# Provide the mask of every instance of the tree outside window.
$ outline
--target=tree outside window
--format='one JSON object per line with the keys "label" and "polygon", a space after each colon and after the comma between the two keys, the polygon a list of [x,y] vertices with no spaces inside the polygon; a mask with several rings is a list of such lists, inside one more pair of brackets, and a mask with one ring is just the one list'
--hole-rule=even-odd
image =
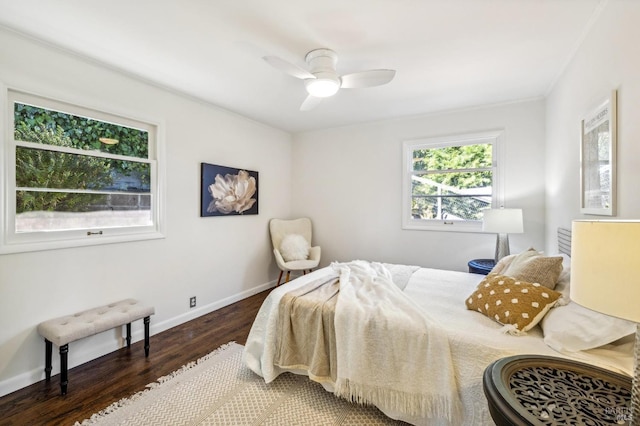
{"label": "tree outside window", "polygon": [[491,205],[492,187],[492,144],[474,144],[468,145],[417,149],[413,151],[412,198],[412,217],[416,219],[468,220],[481,220],[481,211]]}

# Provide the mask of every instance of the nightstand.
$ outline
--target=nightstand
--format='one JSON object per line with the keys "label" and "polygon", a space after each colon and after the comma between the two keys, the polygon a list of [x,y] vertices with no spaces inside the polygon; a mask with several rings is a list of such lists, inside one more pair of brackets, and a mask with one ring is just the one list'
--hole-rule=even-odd
{"label": "nightstand", "polygon": [[630,424],[631,412],[630,406],[632,377],[572,360],[540,355],[519,355],[503,358],[493,363],[485,370],[483,378],[483,389],[487,399],[490,413],[497,426],[514,425],[556,425],[565,424],[597,426],[601,425]]}
{"label": "nightstand", "polygon": [[468,262],[468,267],[469,273],[473,273],[487,275],[492,269],[495,265],[495,259],[474,259]]}

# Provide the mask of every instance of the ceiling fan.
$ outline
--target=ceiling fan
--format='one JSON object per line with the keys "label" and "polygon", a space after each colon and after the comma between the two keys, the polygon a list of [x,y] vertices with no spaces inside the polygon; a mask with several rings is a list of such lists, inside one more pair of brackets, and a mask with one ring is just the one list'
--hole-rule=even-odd
{"label": "ceiling fan", "polygon": [[262,58],[272,66],[288,74],[304,81],[308,96],[300,107],[300,111],[307,111],[318,105],[323,98],[332,96],[342,88],[363,88],[377,86],[389,83],[395,77],[395,70],[381,69],[368,70],[339,76],[336,71],[337,54],[330,49],[322,48],[309,51],[304,58],[309,70],[304,69],[275,56],[266,56]]}

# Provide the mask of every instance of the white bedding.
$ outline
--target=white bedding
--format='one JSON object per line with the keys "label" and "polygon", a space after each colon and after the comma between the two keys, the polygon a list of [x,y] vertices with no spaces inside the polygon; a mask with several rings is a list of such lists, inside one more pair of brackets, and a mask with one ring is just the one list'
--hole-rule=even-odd
{"label": "white bedding", "polygon": [[[572,358],[631,375],[633,364],[631,342],[621,345],[610,345],[588,351],[560,354],[544,344],[540,327],[535,327],[524,336],[504,335],[500,330],[502,326],[476,312],[467,310],[464,302],[484,276],[460,272],[421,268],[410,276],[403,291],[414,303],[423,308],[430,318],[434,318],[445,331],[449,339],[450,354],[453,361],[456,385],[462,406],[460,414],[464,425],[493,425],[482,389],[482,373],[490,363],[502,357],[519,354],[539,354]],[[307,374],[303,371],[283,370],[274,365],[274,342],[277,331],[275,326],[279,301],[286,292],[305,285],[313,280],[332,274],[333,270],[329,266],[306,275],[277,288],[267,297],[254,322],[245,347],[245,361],[248,367],[264,378],[268,384],[284,371],[291,371],[298,374]],[[418,418],[402,413],[382,409],[388,416],[418,425],[450,424],[446,419]],[[430,369],[429,362],[420,362],[415,364],[415,369]],[[322,383],[327,390],[333,391],[332,383]],[[394,265],[387,265],[392,272]]]}

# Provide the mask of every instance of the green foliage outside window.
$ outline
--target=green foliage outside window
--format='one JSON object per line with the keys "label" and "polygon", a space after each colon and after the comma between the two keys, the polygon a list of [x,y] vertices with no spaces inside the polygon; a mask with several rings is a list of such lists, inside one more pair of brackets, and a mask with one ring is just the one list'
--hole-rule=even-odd
{"label": "green foliage outside window", "polygon": [[[52,146],[67,147],[87,151],[87,155],[72,154],[49,150],[20,146],[16,147],[16,187],[58,189],[64,191],[16,191],[16,214],[31,211],[55,211],[78,212],[98,209],[105,205],[108,195],[79,193],[74,190],[98,190],[119,187],[118,181],[126,177],[132,177],[140,183],[132,191],[148,191],[150,180],[149,164],[144,162],[117,160],[93,156],[90,151],[96,151],[136,158],[148,159],[149,135],[147,131],[15,102],[14,107],[14,140]],[[111,144],[103,143],[101,137],[117,141]]]}
{"label": "green foliage outside window", "polygon": [[[56,132],[59,126],[62,130],[63,134],[68,138],[73,148],[88,150],[97,150],[113,154],[148,159],[148,132],[88,118],[19,103],[15,103],[14,111],[15,131],[22,131],[24,135],[32,135],[36,134],[44,129]],[[100,142],[100,138],[106,138],[118,140],[118,144],[110,145]],[[39,140],[21,139],[28,142],[37,142]],[[30,130],[34,133],[26,133]]]}
{"label": "green foliage outside window", "polygon": [[[96,157],[61,153],[46,150],[17,147],[16,152],[16,186],[21,187],[61,189],[91,189],[98,185],[107,186],[113,184],[113,179],[108,159]],[[62,192],[16,191],[16,213],[31,211],[86,211],[90,209],[90,204],[95,202],[95,196],[90,194]],[[54,130],[43,128],[37,130],[27,129],[16,129],[16,138],[54,146],[73,147],[72,142],[60,126]]]}
{"label": "green foliage outside window", "polygon": [[[47,131],[57,132],[60,128],[64,136],[68,139],[69,147],[85,150],[96,150],[112,154],[138,158],[148,159],[148,132],[93,119],[19,103],[15,103],[14,110],[14,128],[16,140],[39,143],[47,143],[37,136],[40,132]],[[123,175],[129,175],[134,173],[140,177],[144,184],[149,184],[146,173],[147,169],[146,164],[131,162],[121,162],[116,165],[117,170]],[[100,141],[101,138],[117,140],[116,144],[107,144]]]}
{"label": "green foliage outside window", "polygon": [[442,219],[453,218],[465,220],[481,220],[481,210],[491,205],[486,199],[491,197],[491,190],[493,178],[492,165],[492,144],[475,144],[434,148],[417,149],[413,151],[413,167],[415,178],[412,182],[412,214],[414,218],[429,219]]}
{"label": "green foliage outside window", "polygon": [[[476,144],[470,145],[454,146],[430,149],[418,149],[413,152],[413,171],[427,171],[488,168],[492,168],[492,148],[491,144]],[[455,187],[472,188],[483,187],[491,184],[491,171],[486,171],[476,176],[465,175],[465,173],[450,173],[442,176],[440,183]]]}

